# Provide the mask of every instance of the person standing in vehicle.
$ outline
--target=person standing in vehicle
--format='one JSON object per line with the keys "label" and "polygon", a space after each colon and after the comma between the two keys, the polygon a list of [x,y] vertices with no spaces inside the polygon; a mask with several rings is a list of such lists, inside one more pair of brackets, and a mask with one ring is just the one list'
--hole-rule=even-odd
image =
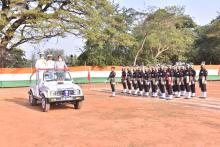
{"label": "person standing in vehicle", "polygon": [[54,69],[55,67],[55,61],[53,61],[53,56],[50,54],[48,54],[47,57],[47,62],[46,63],[47,69]]}
{"label": "person standing in vehicle", "polygon": [[116,76],[115,67],[113,67],[112,66],[111,71],[107,80],[110,80],[110,84],[112,92],[112,97],[115,97],[116,96],[115,91],[115,85],[116,83],[115,78]]}
{"label": "person standing in vehicle", "polygon": [[58,70],[64,71],[65,70],[68,68],[64,60],[63,60],[61,55],[60,54],[57,58],[57,61],[55,63],[55,69]]}
{"label": "person standing in vehicle", "polygon": [[35,66],[35,68],[38,70],[47,68],[46,67],[46,61],[44,57],[44,52],[39,52],[40,59],[37,60]]}
{"label": "person standing in vehicle", "polygon": [[205,64],[203,63],[202,62],[200,71],[199,76],[199,85],[201,89],[201,98],[206,98],[207,96],[207,87],[206,89],[207,84],[207,80],[208,72],[205,68]]}
{"label": "person standing in vehicle", "polygon": [[46,71],[47,66],[47,62],[44,57],[44,52],[39,52],[40,59],[37,60],[35,66],[37,75],[36,73],[37,76],[37,80],[38,78],[40,82],[42,78],[43,80],[43,76],[45,69]]}

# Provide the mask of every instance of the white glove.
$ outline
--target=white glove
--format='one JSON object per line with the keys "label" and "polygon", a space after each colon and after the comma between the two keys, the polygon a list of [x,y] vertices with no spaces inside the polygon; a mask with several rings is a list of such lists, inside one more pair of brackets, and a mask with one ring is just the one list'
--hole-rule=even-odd
{"label": "white glove", "polygon": [[205,81],[204,84],[207,84],[207,81]]}

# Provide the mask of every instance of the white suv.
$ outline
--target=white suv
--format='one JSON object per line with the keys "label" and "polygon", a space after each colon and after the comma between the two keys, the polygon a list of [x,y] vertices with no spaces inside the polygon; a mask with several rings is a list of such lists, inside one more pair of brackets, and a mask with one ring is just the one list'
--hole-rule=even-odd
{"label": "white suv", "polygon": [[30,80],[31,85],[28,93],[29,95],[29,102],[32,106],[37,104],[37,101],[40,101],[42,106],[42,110],[45,112],[49,111],[50,107],[50,104],[54,103],[55,104],[65,103],[69,103],[73,104],[75,109],[80,109],[81,107],[82,101],[84,100],[84,96],[82,90],[78,85],[74,84],[72,79],[68,71],[52,70],[37,70],[36,73],[31,75]]}

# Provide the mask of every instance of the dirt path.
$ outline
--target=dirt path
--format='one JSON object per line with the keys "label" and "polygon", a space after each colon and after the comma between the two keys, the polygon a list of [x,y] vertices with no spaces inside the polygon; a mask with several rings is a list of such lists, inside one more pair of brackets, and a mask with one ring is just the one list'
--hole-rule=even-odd
{"label": "dirt path", "polygon": [[[90,147],[103,147],[107,146],[126,147],[165,146],[180,146],[187,147],[191,146],[195,147],[220,146],[220,90],[219,92],[220,82],[210,82],[208,87],[209,91],[208,93],[209,97],[206,101],[198,98],[190,100],[182,99],[175,99],[172,101],[140,97],[118,96],[114,98],[110,97],[109,85],[105,84],[82,85],[86,98],[81,110],[74,110],[72,105],[54,106],[49,113],[42,113],[40,106],[29,106],[27,100],[27,94],[28,88],[20,88],[0,89],[0,147]],[[117,89],[121,89],[121,85],[117,85]]]}

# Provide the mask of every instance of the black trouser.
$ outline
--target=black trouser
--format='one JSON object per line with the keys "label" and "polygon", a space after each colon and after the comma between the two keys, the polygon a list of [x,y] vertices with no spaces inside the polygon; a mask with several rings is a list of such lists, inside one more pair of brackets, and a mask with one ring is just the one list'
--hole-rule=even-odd
{"label": "black trouser", "polygon": [[172,85],[169,84],[169,81],[166,82],[166,87],[168,94],[168,95],[172,95]]}
{"label": "black trouser", "polygon": [[143,84],[144,90],[145,92],[149,92],[150,88],[150,82],[149,85],[147,81],[144,81],[144,86]]}
{"label": "black trouser", "polygon": [[178,82],[176,80],[175,82],[175,89],[176,91],[174,92],[180,92],[180,86]]}
{"label": "black trouser", "polygon": [[190,88],[191,86],[191,92],[194,93],[196,92],[195,86],[195,82],[194,84],[191,84]]}
{"label": "black trouser", "polygon": [[203,85],[202,80],[199,81],[199,85],[200,87],[202,92],[206,92],[207,91],[206,84],[204,84]]}
{"label": "black trouser", "polygon": [[184,84],[185,86],[186,92],[191,92],[191,89],[189,83],[186,82],[186,80],[184,80]]}
{"label": "black trouser", "polygon": [[153,84],[153,81],[151,81],[152,88],[152,92],[155,92],[153,93],[157,92],[157,85]]}
{"label": "black trouser", "polygon": [[174,93],[177,92],[177,88],[175,83],[174,81],[172,88],[172,89]]}
{"label": "black trouser", "polygon": [[142,91],[143,89],[143,81],[142,80],[138,80],[138,85],[139,91]]}
{"label": "black trouser", "polygon": [[184,83],[181,82],[181,83],[180,87],[181,91],[185,91],[186,89]]}
{"label": "black trouser", "polygon": [[165,87],[161,80],[159,80],[159,86],[158,84],[159,88],[159,89],[161,93],[165,93]]}
{"label": "black trouser", "polygon": [[133,86],[134,90],[137,90],[137,81],[133,80]]}
{"label": "black trouser", "polygon": [[127,80],[127,86],[130,91],[131,89],[131,80]]}
{"label": "black trouser", "polygon": [[123,89],[127,89],[126,80],[122,80]]}
{"label": "black trouser", "polygon": [[115,92],[115,83],[110,83],[112,91],[113,92]]}

